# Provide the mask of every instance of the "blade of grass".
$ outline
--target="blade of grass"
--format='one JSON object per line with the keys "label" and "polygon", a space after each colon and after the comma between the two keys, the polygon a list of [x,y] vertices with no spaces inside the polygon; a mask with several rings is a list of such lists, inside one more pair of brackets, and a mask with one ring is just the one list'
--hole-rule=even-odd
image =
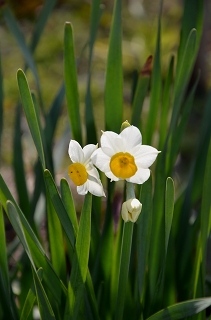
{"label": "blade of grass", "polygon": [[177,65],[177,70],[175,78],[174,92],[174,96],[173,109],[170,125],[169,134],[173,131],[176,125],[178,118],[184,95],[186,91],[189,79],[194,65],[195,57],[194,53],[196,50],[196,37],[197,39],[196,31],[194,28],[190,33],[185,47],[183,53],[181,62],[178,68],[178,66]]}
{"label": "blade of grass", "polygon": [[113,16],[111,27],[109,45],[107,62],[106,69],[105,92],[105,124],[106,130],[110,130],[115,132],[119,132],[122,123],[123,103],[123,82],[122,59],[122,50],[121,46],[122,44],[121,39],[122,39],[121,16],[121,0],[115,0]]}
{"label": "blade of grass", "polygon": [[161,22],[161,17],[162,11],[163,1],[160,2],[160,7],[158,20],[157,39],[155,52],[153,68],[152,73],[152,80],[150,98],[150,103],[149,112],[147,118],[145,132],[145,142],[150,145],[152,140],[153,135],[155,128],[160,102],[161,96],[161,72],[160,51],[160,44]]}
{"label": "blade of grass", "polygon": [[33,140],[39,156],[40,160],[42,164],[43,168],[45,168],[45,161],[43,147],[40,130],[40,127],[35,108],[33,102],[32,98],[28,85],[25,75],[22,70],[19,69],[17,73],[17,77],[19,89],[21,97],[22,103],[27,120]]}
{"label": "blade of grass", "polygon": [[56,213],[51,201],[49,194],[47,193],[46,197],[47,203],[47,211],[48,225],[49,245],[49,249],[50,251],[52,264],[54,269],[63,283],[66,283],[66,263],[65,254],[64,241],[63,237],[62,228],[57,214]]}
{"label": "blade of grass", "polygon": [[[25,302],[21,311],[20,320],[27,320],[31,313],[33,307],[36,300],[36,294],[34,284],[32,284],[31,288],[30,288],[26,297]],[[43,271],[41,268],[37,270],[37,274],[40,280],[42,280],[42,277]]]}
{"label": "blade of grass", "polygon": [[4,219],[3,212],[1,202],[0,203],[0,241],[1,245],[0,256],[0,291],[1,301],[3,308],[5,315],[4,313],[5,318],[8,317],[12,320],[14,320],[18,319],[18,316],[16,308],[15,303],[11,294],[8,265],[7,258],[6,242],[5,233]]}
{"label": "blade of grass", "polygon": [[73,249],[75,245],[75,231],[72,224],[66,211],[63,203],[59,194],[52,176],[48,170],[44,170],[44,176],[46,184],[47,189],[48,191],[55,210],[57,214],[62,226],[69,241]]}
{"label": "blade of grass", "polygon": [[165,246],[164,250],[161,250],[161,260],[162,262],[160,271],[156,286],[154,290],[154,296],[153,298],[151,310],[159,310],[163,305],[163,294],[164,282],[166,265],[167,253],[168,246],[170,233],[172,225],[173,214],[174,210],[174,183],[172,179],[173,178],[168,177],[166,181],[165,200],[165,227],[164,225],[165,233]]}
{"label": "blade of grass", "polygon": [[[68,215],[71,221],[74,228],[75,234],[75,238],[78,232],[78,224],[74,203],[72,197],[71,191],[69,187],[68,183],[64,177],[61,181],[60,185],[61,189],[61,196]],[[97,306],[97,302],[94,290],[91,276],[89,270],[88,270],[87,274],[86,283],[86,287],[87,295],[89,299],[89,301],[94,317],[94,319],[99,320],[98,310]]]}
{"label": "blade of grass", "polygon": [[18,44],[22,52],[26,62],[27,62],[27,64],[31,70],[33,74],[38,88],[40,93],[39,84],[39,79],[37,70],[31,53],[26,43],[23,33],[22,33],[18,24],[16,20],[8,6],[5,6],[3,10],[3,14],[7,24],[10,30]]}
{"label": "blade of grass", "polygon": [[[7,207],[7,203],[8,199],[11,203],[11,207],[15,206],[15,210],[17,211],[18,215],[18,222],[21,221],[21,222],[22,229],[20,229],[20,226],[19,226],[13,225],[14,228],[17,234],[18,234],[20,230],[19,238],[23,239],[23,245],[25,242],[25,238],[27,241],[27,245],[30,249],[30,255],[29,259],[31,259],[37,266],[42,267],[44,271],[43,276],[44,279],[49,286],[49,288],[53,295],[56,301],[60,302],[62,290],[66,291],[62,285],[60,280],[56,274],[40,243],[37,238],[30,226],[24,215],[20,209],[12,196],[3,179],[0,174],[0,200],[7,214],[8,214]],[[24,235],[21,230],[24,229]],[[12,213],[14,210],[12,208]]]}
{"label": "blade of grass", "polygon": [[184,104],[182,112],[182,116],[180,121],[172,134],[171,144],[171,148],[169,162],[169,172],[171,172],[173,168],[178,152],[180,146],[183,138],[186,126],[187,126],[188,118],[191,112],[193,104],[195,94],[197,86],[199,81],[200,76],[200,72],[193,86]]}
{"label": "blade of grass", "polygon": [[60,187],[61,191],[61,197],[65,207],[67,213],[69,217],[74,229],[77,235],[78,229],[78,224],[76,212],[72,195],[71,191],[68,184],[67,180],[63,178],[64,179],[61,179]]}
{"label": "blade of grass", "polygon": [[86,132],[87,144],[90,143],[96,143],[97,141],[97,137],[95,124],[93,110],[91,91],[91,65],[93,52],[94,44],[96,37],[99,23],[102,12],[102,10],[100,6],[101,0],[95,0],[97,1],[92,1],[90,24],[90,30],[89,49],[88,70],[87,88],[85,100],[85,114]]}
{"label": "blade of grass", "polygon": [[[3,77],[2,70],[1,55],[0,58],[0,156],[1,154],[1,141],[3,129],[3,103],[4,99],[3,86]],[[0,165],[1,163],[1,157],[0,159]]]}
{"label": "blade of grass", "polygon": [[85,197],[83,208],[81,214],[78,232],[77,235],[75,249],[75,254],[73,258],[73,262],[71,274],[70,279],[70,283],[68,287],[68,299],[66,309],[66,319],[77,319],[82,297],[83,299],[84,285],[86,280],[88,268],[89,250],[90,246],[91,226],[91,214],[92,200],[92,196],[89,192]]}
{"label": "blade of grass", "polygon": [[173,216],[174,208],[174,182],[172,178],[168,177],[166,181],[166,185],[165,202],[165,256],[167,255],[167,251],[168,247],[170,233],[172,225]]}
{"label": "blade of grass", "polygon": [[35,270],[32,268],[34,283],[36,292],[36,296],[40,313],[41,320],[49,319],[50,320],[56,320],[56,319],[49,301],[42,284],[37,274],[36,270]]}
{"label": "blade of grass", "polygon": [[82,133],[81,129],[80,110],[79,97],[77,79],[76,63],[75,58],[74,48],[73,31],[72,26],[68,21],[65,25],[64,40],[64,71],[65,85],[68,111],[71,127],[73,138],[79,142],[82,146]]}
{"label": "blade of grass", "polygon": [[[116,304],[115,316],[115,320],[120,320],[123,318],[123,314],[125,305],[126,292],[128,281],[128,275],[130,260],[132,241],[134,223],[130,222],[124,222],[122,240],[119,271],[118,282],[118,290]],[[135,198],[134,184],[127,182],[126,189],[126,200],[130,199]]]}
{"label": "blade of grass", "polygon": [[45,26],[49,17],[55,6],[57,2],[57,0],[46,0],[43,5],[40,13],[36,22],[32,37],[29,46],[31,50],[31,52],[34,52],[36,48],[42,34]]}
{"label": "blade of grass", "polygon": [[15,177],[16,187],[18,193],[19,203],[20,207],[25,214],[26,218],[29,219],[30,212],[30,208],[29,197],[26,182],[26,176],[24,168],[23,154],[23,150],[21,140],[21,127],[20,123],[21,119],[20,115],[20,107],[18,104],[16,112],[16,116],[13,145],[14,154],[13,157],[13,165]]}
{"label": "blade of grass", "polygon": [[185,1],[184,2],[184,8],[182,21],[181,28],[180,42],[178,52],[178,59],[177,68],[179,68],[183,58],[184,49],[186,45],[187,40],[189,36],[190,31],[195,28],[197,31],[196,47],[196,51],[193,51],[191,55],[196,56],[200,42],[203,26],[204,5],[203,1],[197,0],[193,3],[191,0],[187,0]]}
{"label": "blade of grass", "polygon": [[167,320],[171,319],[172,320],[183,319],[192,315],[197,314],[202,311],[204,310],[211,305],[211,298],[203,298],[199,299],[191,300],[179,303],[168,307],[149,317],[147,320]]}
{"label": "blade of grass", "polygon": [[146,96],[149,86],[150,79],[152,66],[152,61],[153,57],[149,56],[142,69],[139,75],[138,80],[137,87],[136,85],[135,93],[132,106],[132,117],[131,124],[140,128],[141,124],[141,120],[140,119],[144,100]]}
{"label": "blade of grass", "polygon": [[148,262],[149,248],[151,235],[152,219],[152,176],[142,185],[140,196],[140,201],[142,204],[142,211],[140,216],[137,222],[137,241],[138,263],[138,285],[140,300],[141,304],[144,303],[144,284],[145,274]]}
{"label": "blade of grass", "polygon": [[205,295],[205,281],[207,254],[207,242],[210,232],[210,218],[211,200],[210,196],[211,184],[211,138],[207,157],[205,173],[204,178],[202,198],[201,212],[200,219],[200,233],[198,241],[196,256],[196,260],[194,265],[193,280],[193,298],[195,298],[199,295]]}
{"label": "blade of grass", "polygon": [[160,134],[159,143],[159,150],[161,150],[163,149],[166,136],[166,134],[168,127],[168,116],[170,108],[171,90],[173,76],[174,64],[174,57],[172,56],[170,61],[168,71],[164,85],[162,101],[162,104],[160,121],[159,136]]}

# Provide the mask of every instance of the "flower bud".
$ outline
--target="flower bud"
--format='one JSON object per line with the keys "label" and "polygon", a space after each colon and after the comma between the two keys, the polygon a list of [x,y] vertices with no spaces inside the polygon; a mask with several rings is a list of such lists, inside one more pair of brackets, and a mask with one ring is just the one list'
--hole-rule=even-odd
{"label": "flower bud", "polygon": [[120,131],[121,132],[126,128],[130,126],[131,126],[129,122],[127,121],[129,120],[127,120],[123,122],[121,126]]}
{"label": "flower bud", "polygon": [[138,199],[134,198],[133,198],[126,201],[122,204],[122,212],[121,210],[122,219],[126,222],[130,221],[132,222],[136,222],[142,209],[142,205]]}

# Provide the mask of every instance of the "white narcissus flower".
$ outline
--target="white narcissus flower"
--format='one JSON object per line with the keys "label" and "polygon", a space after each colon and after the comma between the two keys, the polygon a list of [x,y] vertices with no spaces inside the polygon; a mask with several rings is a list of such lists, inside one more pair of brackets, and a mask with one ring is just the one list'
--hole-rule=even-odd
{"label": "white narcissus flower", "polygon": [[155,160],[159,152],[158,150],[150,146],[146,145],[142,145],[142,137],[140,132],[138,128],[134,126],[128,126],[119,134],[115,133],[111,131],[106,131],[102,133],[101,140],[101,148],[99,148],[92,154],[91,159],[96,167],[103,171],[107,177],[111,179],[111,181],[125,180],[132,183],[141,184],[145,182],[150,176],[150,172],[149,168]]}
{"label": "white narcissus flower", "polygon": [[77,187],[78,194],[83,195],[87,194],[88,191],[96,196],[105,196],[100,178],[97,169],[93,165],[90,159],[91,155],[96,149],[98,145],[90,144],[87,145],[82,149],[79,143],[74,140],[70,140],[68,152],[72,163],[68,168],[68,174],[70,178],[74,183]]}
{"label": "white narcissus flower", "polygon": [[121,210],[122,219],[126,222],[130,221],[135,223],[138,218],[142,209],[142,205],[138,199],[134,198],[128,200],[122,204],[122,212]]}

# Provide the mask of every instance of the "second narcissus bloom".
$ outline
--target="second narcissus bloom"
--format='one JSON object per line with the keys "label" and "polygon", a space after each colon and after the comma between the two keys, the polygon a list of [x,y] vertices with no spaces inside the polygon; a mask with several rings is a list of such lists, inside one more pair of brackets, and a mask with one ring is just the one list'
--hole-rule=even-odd
{"label": "second narcissus bloom", "polygon": [[112,181],[125,180],[132,183],[141,184],[145,182],[150,176],[150,172],[149,168],[153,163],[158,155],[159,151],[153,147],[146,145],[142,145],[142,137],[140,132],[138,128],[134,126],[128,126],[120,134],[110,131],[106,131],[102,133],[101,140],[101,147],[94,151],[91,157],[91,159],[95,166],[99,168]]}
{"label": "second narcissus bloom", "polygon": [[102,183],[101,183],[97,169],[93,165],[90,159],[92,153],[96,150],[97,146],[93,144],[88,144],[82,149],[79,143],[75,140],[71,140],[69,146],[68,152],[71,160],[72,160],[72,164],[68,168],[68,174],[71,179],[77,187],[77,192],[81,195],[85,195],[89,192],[96,196],[105,196],[103,189]]}
{"label": "second narcissus bloom", "polygon": [[125,222],[131,221],[132,222],[136,222],[140,214],[142,209],[142,205],[138,199],[134,198],[133,198],[126,201],[122,204],[122,208],[121,212],[122,218]]}

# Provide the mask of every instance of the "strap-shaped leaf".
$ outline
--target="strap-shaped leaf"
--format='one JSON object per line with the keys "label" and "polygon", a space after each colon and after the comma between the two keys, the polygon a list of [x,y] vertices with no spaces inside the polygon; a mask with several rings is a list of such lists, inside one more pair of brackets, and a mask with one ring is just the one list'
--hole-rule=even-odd
{"label": "strap-shaped leaf", "polygon": [[82,134],[81,129],[80,110],[79,97],[77,79],[76,63],[74,49],[74,45],[72,25],[68,21],[65,25],[64,42],[64,70],[65,84],[67,103],[69,116],[71,127],[73,138],[79,142],[82,146]]}
{"label": "strap-shaped leaf", "polygon": [[44,169],[45,167],[45,161],[43,147],[41,136],[39,121],[38,120],[37,115],[33,102],[32,98],[27,81],[27,80],[24,73],[20,68],[17,73],[17,77],[20,94],[23,107],[29,127],[36,148],[41,162]]}
{"label": "strap-shaped leaf", "polygon": [[10,215],[14,224],[13,227],[17,234],[19,238],[23,240],[23,245],[27,243],[26,252],[30,253],[29,258],[33,261],[35,265],[43,268],[43,278],[48,285],[56,301],[60,303],[61,295],[63,289],[65,290],[61,283],[44,251],[39,241],[30,226],[24,215],[20,209],[12,196],[3,179],[0,174],[0,200],[7,214],[9,215],[7,208],[7,201],[9,200],[11,210],[12,214]]}
{"label": "strap-shaped leaf", "polygon": [[170,233],[172,225],[173,214],[174,208],[174,183],[172,178],[168,177],[166,181],[165,203],[165,256],[167,253],[167,251]]}
{"label": "strap-shaped leaf", "polygon": [[79,227],[76,240],[75,251],[70,279],[70,283],[68,289],[68,302],[66,308],[66,319],[77,319],[79,310],[81,303],[81,299],[83,299],[84,286],[88,270],[88,263],[89,253],[91,234],[91,216],[92,200],[92,196],[89,192],[85,197],[85,199],[80,219]]}
{"label": "strap-shaped leaf", "polygon": [[105,96],[105,120],[106,130],[110,130],[115,132],[119,132],[122,123],[123,101],[123,82],[122,59],[122,45],[121,41],[122,37],[121,18],[121,0],[116,0],[115,2],[111,29],[106,70]]}
{"label": "strap-shaped leaf", "polygon": [[[21,312],[20,319],[21,320],[27,320],[31,313],[33,307],[36,300],[36,293],[34,285],[34,283],[32,283],[31,288],[29,290],[27,295]],[[37,270],[37,275],[42,281],[43,272],[42,268],[41,268]]]}
{"label": "strap-shaped leaf", "polygon": [[34,76],[36,83],[39,89],[39,81],[37,69],[33,58],[29,48],[28,47],[25,40],[23,33],[22,33],[18,24],[14,16],[8,6],[5,6],[4,10],[3,11],[4,17],[9,28],[14,37],[18,44],[22,52],[26,62],[27,62],[27,64],[31,70]]}
{"label": "strap-shaped leaf", "polygon": [[0,255],[0,295],[1,299],[0,304],[3,308],[4,315],[5,319],[6,317],[12,320],[14,320],[18,319],[17,310],[16,311],[15,303],[11,297],[11,289],[10,287],[9,276],[7,258],[6,242],[5,235],[5,229],[3,212],[1,202],[0,200],[0,242],[1,246]]}
{"label": "strap-shaped leaf", "polygon": [[211,305],[211,298],[203,298],[199,299],[191,300],[179,303],[168,307],[147,318],[147,320],[170,320],[168,319],[175,320],[183,319],[185,318],[196,314],[204,310]]}
{"label": "strap-shaped leaf", "polygon": [[44,175],[47,188],[52,202],[54,206],[56,212],[63,228],[69,240],[72,247],[73,248],[74,248],[75,242],[75,232],[72,224],[66,211],[63,203],[60,196],[55,184],[55,183],[50,173],[47,169],[44,171]]}
{"label": "strap-shaped leaf", "polygon": [[38,276],[36,271],[32,268],[33,275],[35,288],[36,292],[36,296],[40,313],[41,319],[41,320],[45,320],[47,319],[52,320],[56,320],[56,319],[49,301],[42,284]]}

